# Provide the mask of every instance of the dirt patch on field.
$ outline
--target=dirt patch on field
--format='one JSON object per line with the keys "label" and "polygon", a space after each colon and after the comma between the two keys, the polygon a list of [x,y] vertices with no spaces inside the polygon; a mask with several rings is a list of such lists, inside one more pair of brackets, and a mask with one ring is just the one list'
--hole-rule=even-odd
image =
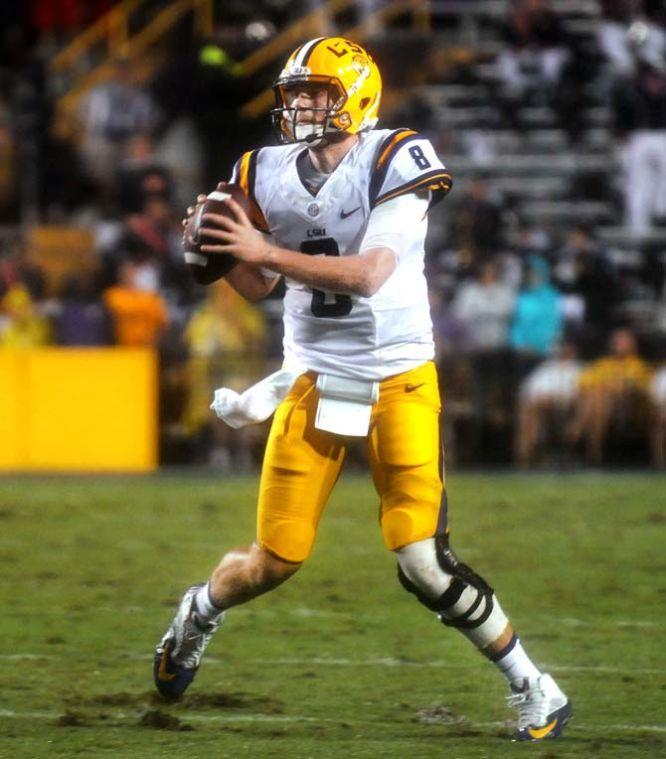
{"label": "dirt patch on field", "polygon": [[[478,738],[485,735],[481,730],[465,727],[455,729],[450,733],[457,738]],[[498,732],[497,737],[505,738],[506,736],[504,733]]]}
{"label": "dirt patch on field", "polygon": [[[185,710],[197,711],[202,710],[251,710],[269,714],[280,714],[284,712],[283,704],[275,699],[238,692],[214,691],[216,692],[192,693],[177,701],[169,702]],[[165,706],[165,701],[156,691],[147,691],[142,693],[120,692],[96,695],[90,697],[70,696],[65,699],[65,703],[68,708],[87,708],[114,707],[128,709],[138,709]]]}
{"label": "dirt patch on field", "polygon": [[206,501],[199,504],[199,509],[201,517],[208,518],[218,513],[220,509],[218,504],[211,502]]}
{"label": "dirt patch on field", "polygon": [[55,725],[61,727],[91,727],[90,722],[81,714],[72,710],[67,709],[61,716],[55,719]]}
{"label": "dirt patch on field", "polygon": [[61,575],[51,570],[47,570],[38,572],[34,576],[34,578],[41,581],[47,581],[61,579]]}
{"label": "dirt patch on field", "polygon": [[139,726],[152,729],[174,731],[192,731],[194,728],[190,725],[182,722],[179,718],[172,714],[159,710],[149,710],[142,714],[138,721]]}
{"label": "dirt patch on field", "polygon": [[184,708],[193,709],[250,709],[264,713],[279,714],[284,712],[282,703],[273,699],[236,692],[231,693],[218,691],[210,693],[193,693],[182,700]]}
{"label": "dirt patch on field", "polygon": [[122,707],[129,708],[154,705],[155,701],[155,694],[152,690],[144,693],[136,694],[124,692],[104,694],[88,697],[84,697],[76,695],[66,697],[65,702],[69,705],[92,708],[101,706],[114,707]]}
{"label": "dirt patch on field", "polygon": [[441,704],[433,704],[432,706],[426,707],[418,711],[415,720],[422,724],[463,725],[468,719],[463,715],[456,714],[453,710],[446,706]]}

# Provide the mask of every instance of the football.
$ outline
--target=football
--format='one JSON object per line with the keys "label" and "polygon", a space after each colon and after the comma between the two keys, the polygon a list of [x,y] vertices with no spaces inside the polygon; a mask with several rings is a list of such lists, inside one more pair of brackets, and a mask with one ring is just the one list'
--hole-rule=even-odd
{"label": "football", "polygon": [[185,228],[183,239],[183,244],[185,255],[185,260],[195,280],[201,284],[208,284],[226,275],[239,261],[230,254],[206,254],[201,251],[201,246],[207,242],[200,236],[200,229],[204,226],[203,217],[205,213],[214,213],[234,218],[225,200],[231,196],[249,216],[251,212],[249,201],[238,184],[220,183],[216,190],[207,195],[207,200],[197,205]]}

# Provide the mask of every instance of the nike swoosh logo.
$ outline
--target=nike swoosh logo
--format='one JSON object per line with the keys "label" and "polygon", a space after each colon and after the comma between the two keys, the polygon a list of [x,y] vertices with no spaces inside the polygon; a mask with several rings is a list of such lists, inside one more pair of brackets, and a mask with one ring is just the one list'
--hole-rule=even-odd
{"label": "nike swoosh logo", "polygon": [[411,384],[407,384],[405,387],[405,392],[409,393],[412,392],[425,385],[427,383],[423,382],[425,383],[415,384],[416,385]]}
{"label": "nike swoosh logo", "polygon": [[177,675],[177,673],[172,673],[168,672],[166,667],[169,654],[168,647],[165,646],[160,662],[158,672],[158,676],[160,680],[169,681],[173,680]]}
{"label": "nike swoosh logo", "polygon": [[357,211],[360,210],[361,206],[355,208],[348,212],[345,212],[345,211],[341,209],[340,214],[340,218],[342,219],[346,219]]}
{"label": "nike swoosh logo", "polygon": [[546,737],[554,729],[557,724],[557,718],[550,723],[545,726],[546,727],[536,729],[532,728],[528,728],[528,733],[530,737],[537,740]]}

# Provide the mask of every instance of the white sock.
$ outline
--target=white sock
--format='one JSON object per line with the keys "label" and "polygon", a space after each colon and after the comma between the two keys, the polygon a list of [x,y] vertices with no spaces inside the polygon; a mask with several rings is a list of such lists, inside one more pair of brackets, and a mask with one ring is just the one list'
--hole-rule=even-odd
{"label": "white sock", "polygon": [[210,597],[210,582],[207,582],[197,593],[195,597],[195,604],[200,617],[204,622],[212,621],[219,617],[223,610],[214,604]]}
{"label": "white sock", "polygon": [[524,678],[537,679],[541,674],[540,670],[533,663],[524,650],[518,638],[516,638],[506,647],[509,649],[507,653],[499,652],[502,657],[498,659],[491,657],[494,662],[510,683],[523,680]]}

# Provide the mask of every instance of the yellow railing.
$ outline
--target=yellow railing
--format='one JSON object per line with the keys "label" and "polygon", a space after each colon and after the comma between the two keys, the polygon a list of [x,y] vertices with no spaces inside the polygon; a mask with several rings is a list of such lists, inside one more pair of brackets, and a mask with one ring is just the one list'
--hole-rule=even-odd
{"label": "yellow railing", "polygon": [[148,25],[128,41],[128,55],[139,57],[157,42],[184,16],[192,10],[196,13],[198,31],[204,36],[212,33],[212,0],[175,0],[157,15],[153,19]]}
{"label": "yellow railing", "polygon": [[79,59],[88,53],[95,46],[105,41],[107,45],[107,56],[111,58],[135,53],[137,42],[145,49],[146,43],[142,40],[155,40],[162,34],[186,12],[192,10],[195,14],[195,22],[198,33],[205,37],[213,32],[213,0],[177,0],[155,17],[143,30],[131,38],[129,32],[129,20],[134,11],[142,4],[143,0],[123,0],[75,38],[72,42],[53,58],[50,63],[51,70],[58,72],[74,67]]}
{"label": "yellow railing", "polygon": [[[141,6],[142,0],[124,0],[77,37],[51,61],[50,66],[55,73],[76,68],[77,62],[95,46],[106,43],[107,57],[105,61],[73,83],[70,89],[60,100],[61,113],[71,114],[84,93],[94,86],[106,80],[112,75],[114,58],[123,57],[136,61],[145,59],[150,51],[186,13],[194,12],[197,31],[204,37],[213,33],[213,0],[174,0],[139,31],[131,36],[129,29],[130,16]],[[239,63],[238,71],[242,77],[247,78],[283,57],[296,46],[311,37],[329,33],[330,23],[334,16],[354,5],[357,0],[329,0],[320,7],[304,16]],[[393,0],[377,9],[359,24],[344,30],[343,35],[363,40],[367,35],[369,24],[385,24],[401,14],[410,13],[414,29],[426,33],[430,28],[429,0]],[[241,107],[241,115],[246,118],[258,118],[270,108],[272,101],[271,89],[265,89]]]}
{"label": "yellow railing", "polygon": [[95,46],[106,41],[108,57],[114,57],[123,53],[128,37],[128,24],[130,16],[143,0],[123,0],[79,35],[49,62],[52,71],[59,72],[75,66],[77,62]]}
{"label": "yellow railing", "polygon": [[197,31],[204,37],[213,33],[213,0],[175,0],[157,14],[140,30],[131,36],[129,29],[129,22],[132,15],[139,7],[143,0],[124,0],[78,36],[50,62],[50,69],[56,73],[75,68],[79,60],[98,45],[106,43],[106,60],[73,83],[69,90],[61,99],[59,105],[62,111],[71,113],[83,94],[92,87],[108,79],[113,72],[113,60],[122,57],[136,60],[147,54],[186,13],[193,12]]}
{"label": "yellow railing", "polygon": [[[243,74],[247,75],[272,62],[285,53],[314,34],[323,30],[327,19],[334,14],[352,4],[353,0],[330,0],[326,5],[306,16],[241,63]],[[394,18],[404,13],[411,13],[414,28],[420,31],[426,31],[430,28],[429,0],[395,0],[372,12],[363,22],[343,31],[341,35],[361,41],[368,33],[368,22],[388,23]],[[271,89],[267,88],[247,102],[241,109],[241,115],[245,118],[254,119],[265,113],[273,104],[273,94]]]}

